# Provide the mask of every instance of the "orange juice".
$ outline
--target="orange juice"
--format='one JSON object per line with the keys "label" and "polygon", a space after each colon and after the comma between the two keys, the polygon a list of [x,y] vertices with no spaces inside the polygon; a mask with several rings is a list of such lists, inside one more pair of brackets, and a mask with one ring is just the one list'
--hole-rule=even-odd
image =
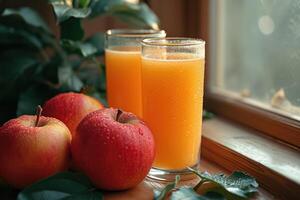
{"label": "orange juice", "polygon": [[108,100],[109,106],[122,109],[133,113],[141,117],[142,116],[141,83],[141,60],[140,47],[119,47],[112,50],[106,49],[105,53],[106,67],[107,91]]}
{"label": "orange juice", "polygon": [[169,53],[166,59],[155,59],[142,57],[142,78],[143,112],[143,118],[151,129],[154,136],[156,147],[156,155],[153,167],[162,169],[173,170],[177,170],[192,166],[198,163],[201,138],[202,114],[203,95],[204,73],[204,58],[194,58],[193,55],[185,53]]}

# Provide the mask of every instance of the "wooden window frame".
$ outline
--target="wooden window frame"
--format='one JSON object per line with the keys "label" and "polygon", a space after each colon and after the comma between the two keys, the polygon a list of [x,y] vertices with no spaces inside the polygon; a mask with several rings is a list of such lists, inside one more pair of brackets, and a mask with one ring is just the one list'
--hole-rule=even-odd
{"label": "wooden window frame", "polygon": [[196,34],[202,38],[207,41],[206,50],[206,69],[205,94],[204,103],[206,109],[229,119],[257,130],[267,135],[279,140],[292,146],[296,148],[300,148],[300,122],[296,120],[291,119],[285,116],[246,103],[234,98],[228,96],[213,92],[209,87],[209,54],[209,20],[209,0],[202,0],[197,4],[198,10],[198,17],[200,13],[200,20],[198,21],[198,25],[193,27],[198,27],[198,29],[192,32]]}

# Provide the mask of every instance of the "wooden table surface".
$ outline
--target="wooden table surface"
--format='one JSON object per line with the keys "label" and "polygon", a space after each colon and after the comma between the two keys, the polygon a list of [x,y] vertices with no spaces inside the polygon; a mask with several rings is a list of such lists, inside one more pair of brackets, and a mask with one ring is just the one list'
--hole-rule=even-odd
{"label": "wooden table surface", "polygon": [[[165,186],[161,183],[154,182],[146,180],[145,181],[136,187],[131,190],[125,191],[126,192],[113,193],[109,193],[105,194],[105,199],[112,200],[128,200],[132,199],[145,200],[152,200],[153,198],[153,188],[160,188]],[[200,170],[203,171],[207,171],[211,173],[223,173],[228,174],[230,173],[219,166],[205,160],[200,161]],[[260,188],[258,194],[253,197],[252,199],[263,200],[271,200],[276,199],[276,198],[262,188]],[[184,181],[186,182],[181,181],[179,185],[195,185],[193,184],[199,180],[193,180],[191,181]]]}
{"label": "wooden table surface", "polygon": [[[130,200],[134,199],[141,200],[152,200],[154,195],[153,190],[153,188],[159,188],[164,187],[162,183],[153,182],[146,179],[146,180],[134,188],[130,190],[119,192],[108,192],[104,193],[104,199],[111,200]],[[200,170],[203,171],[207,171],[211,173],[223,173],[227,174],[230,173],[219,166],[205,160],[200,161]],[[2,189],[1,191],[0,189],[0,200],[14,200],[16,197],[16,192],[12,191],[6,191]],[[275,199],[272,195],[261,188],[260,188],[258,194],[252,199],[265,200]],[[185,182],[181,181],[180,184],[187,185],[185,184],[190,184],[197,181],[198,180],[193,180],[191,181]]]}

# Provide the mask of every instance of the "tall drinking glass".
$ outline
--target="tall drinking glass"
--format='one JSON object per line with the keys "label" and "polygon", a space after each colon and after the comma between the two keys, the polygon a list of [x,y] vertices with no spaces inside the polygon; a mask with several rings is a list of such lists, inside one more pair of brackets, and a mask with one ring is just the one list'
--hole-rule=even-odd
{"label": "tall drinking glass", "polygon": [[188,175],[182,177],[190,178],[190,174],[186,167],[196,168],[199,163],[201,136],[203,95],[204,73],[205,43],[203,40],[184,38],[157,38],[155,39],[146,39],[142,41],[142,90],[143,118],[150,128],[154,136],[156,147],[156,155],[154,163],[148,177],[160,180],[173,180],[176,174]]}
{"label": "tall drinking glass", "polygon": [[141,41],[145,38],[162,38],[166,36],[165,32],[161,30],[146,30],[124,29],[117,29],[113,30],[108,30],[106,34],[106,47],[105,51],[107,94],[108,102],[109,106],[123,109],[123,110],[131,112],[141,117],[142,117],[141,81]]}

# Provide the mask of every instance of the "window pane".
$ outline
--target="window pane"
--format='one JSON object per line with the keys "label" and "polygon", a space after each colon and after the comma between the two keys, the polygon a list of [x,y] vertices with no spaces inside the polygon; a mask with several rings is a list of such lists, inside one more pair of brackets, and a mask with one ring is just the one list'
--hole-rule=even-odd
{"label": "window pane", "polygon": [[212,91],[222,93],[265,108],[270,109],[293,118],[300,119],[300,0],[228,0],[224,1],[216,0],[212,0],[210,3],[211,14],[210,19],[211,34],[209,43],[211,47],[210,58],[211,64],[210,83]]}

